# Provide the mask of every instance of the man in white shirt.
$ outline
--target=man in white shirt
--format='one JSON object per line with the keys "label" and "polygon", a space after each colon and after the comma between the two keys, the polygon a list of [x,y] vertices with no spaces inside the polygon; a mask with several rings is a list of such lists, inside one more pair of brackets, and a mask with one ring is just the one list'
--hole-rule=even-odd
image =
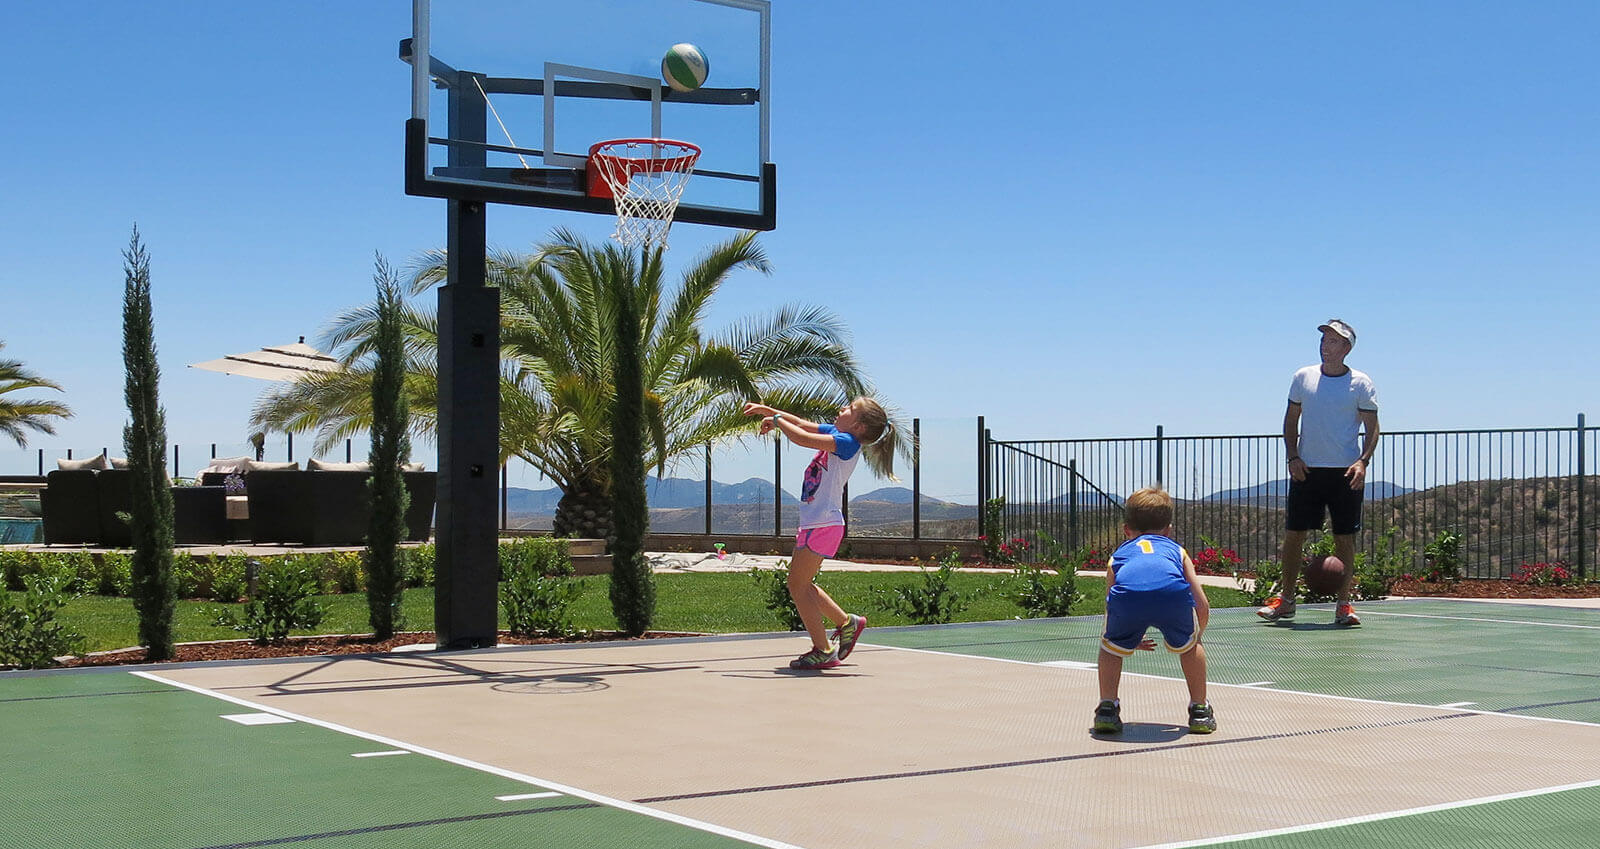
{"label": "man in white shirt", "polygon": [[1336,554],[1346,566],[1346,581],[1337,593],[1335,624],[1344,627],[1361,624],[1350,602],[1356,535],[1361,529],[1361,509],[1367,472],[1380,438],[1375,388],[1369,376],[1344,364],[1357,336],[1351,326],[1342,320],[1332,319],[1321,325],[1321,363],[1298,370],[1292,381],[1282,429],[1291,481],[1286,512],[1286,532],[1282,550],[1282,595],[1271,599],[1256,613],[1269,622],[1292,619],[1295,613],[1295,590],[1301,567],[1303,545],[1309,530],[1322,528],[1325,514],[1330,518]]}

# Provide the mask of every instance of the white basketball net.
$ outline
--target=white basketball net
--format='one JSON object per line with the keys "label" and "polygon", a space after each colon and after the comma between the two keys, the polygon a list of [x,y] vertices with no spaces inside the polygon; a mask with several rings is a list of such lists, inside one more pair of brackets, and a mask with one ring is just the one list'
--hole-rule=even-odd
{"label": "white basketball net", "polygon": [[673,216],[700,152],[698,147],[690,143],[663,139],[626,139],[600,143],[591,148],[590,168],[595,170],[608,187],[615,201],[618,225],[613,237],[624,245],[665,247]]}

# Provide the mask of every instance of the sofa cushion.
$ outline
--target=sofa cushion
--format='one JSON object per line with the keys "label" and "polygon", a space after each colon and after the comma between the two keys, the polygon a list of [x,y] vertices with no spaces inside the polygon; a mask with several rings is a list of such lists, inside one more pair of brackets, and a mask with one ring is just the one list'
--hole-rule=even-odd
{"label": "sofa cushion", "polygon": [[407,472],[420,472],[425,471],[425,464],[421,462],[414,462],[402,464],[402,471]]}
{"label": "sofa cushion", "polygon": [[244,456],[229,458],[212,458],[206,467],[195,474],[197,478],[206,473],[235,474],[246,471],[246,464],[252,462],[251,458]]}
{"label": "sofa cushion", "polygon": [[299,471],[299,462],[274,462],[250,460],[245,460],[244,471],[248,472],[265,471]]}
{"label": "sofa cushion", "polygon": [[320,461],[316,459],[311,459],[306,462],[308,471],[357,471],[362,472],[371,471],[370,462],[351,462],[345,463]]}
{"label": "sofa cushion", "polygon": [[105,455],[94,455],[93,457],[77,460],[61,458],[57,460],[59,470],[103,470],[109,468]]}

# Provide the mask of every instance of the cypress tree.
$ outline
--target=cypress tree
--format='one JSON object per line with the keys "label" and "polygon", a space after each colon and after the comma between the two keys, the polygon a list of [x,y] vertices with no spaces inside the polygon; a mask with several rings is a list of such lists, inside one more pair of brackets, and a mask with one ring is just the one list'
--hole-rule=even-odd
{"label": "cypress tree", "polygon": [[[643,551],[648,525],[644,459],[645,437],[643,334],[638,293],[630,264],[621,251],[611,251],[608,262],[616,341],[613,375],[616,396],[612,408],[612,442],[611,463],[616,541],[612,549],[610,600],[620,629],[629,636],[642,635],[649,627],[654,613],[655,591],[651,569]],[[646,273],[661,262],[661,248],[646,247],[642,253]]]}
{"label": "cypress tree", "polygon": [[123,312],[123,351],[126,374],[125,397],[131,420],[124,430],[124,444],[129,462],[132,494],[129,518],[133,543],[132,563],[133,597],[139,620],[139,634],[150,661],[168,660],[174,656],[173,633],[176,593],[173,571],[174,522],[172,498],[165,460],[167,443],[164,408],[160,407],[158,390],[160,376],[155,347],[150,288],[149,257],[135,225],[128,248],[124,251],[125,285]]}
{"label": "cypress tree", "polygon": [[373,507],[366,554],[369,622],[377,639],[388,639],[402,623],[400,613],[404,577],[399,558],[399,546],[406,533],[405,516],[409,501],[401,467],[409,460],[408,405],[404,392],[405,362],[403,327],[403,298],[400,284],[381,256],[376,259],[377,314],[372,392],[373,417],[370,430],[371,502]]}

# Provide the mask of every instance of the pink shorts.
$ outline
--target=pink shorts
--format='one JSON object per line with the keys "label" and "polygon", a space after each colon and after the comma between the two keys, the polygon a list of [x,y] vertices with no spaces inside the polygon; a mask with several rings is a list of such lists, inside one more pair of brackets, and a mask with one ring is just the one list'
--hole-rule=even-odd
{"label": "pink shorts", "polygon": [[796,537],[796,547],[809,549],[825,558],[835,556],[843,540],[845,533],[845,525],[812,528],[800,529]]}

